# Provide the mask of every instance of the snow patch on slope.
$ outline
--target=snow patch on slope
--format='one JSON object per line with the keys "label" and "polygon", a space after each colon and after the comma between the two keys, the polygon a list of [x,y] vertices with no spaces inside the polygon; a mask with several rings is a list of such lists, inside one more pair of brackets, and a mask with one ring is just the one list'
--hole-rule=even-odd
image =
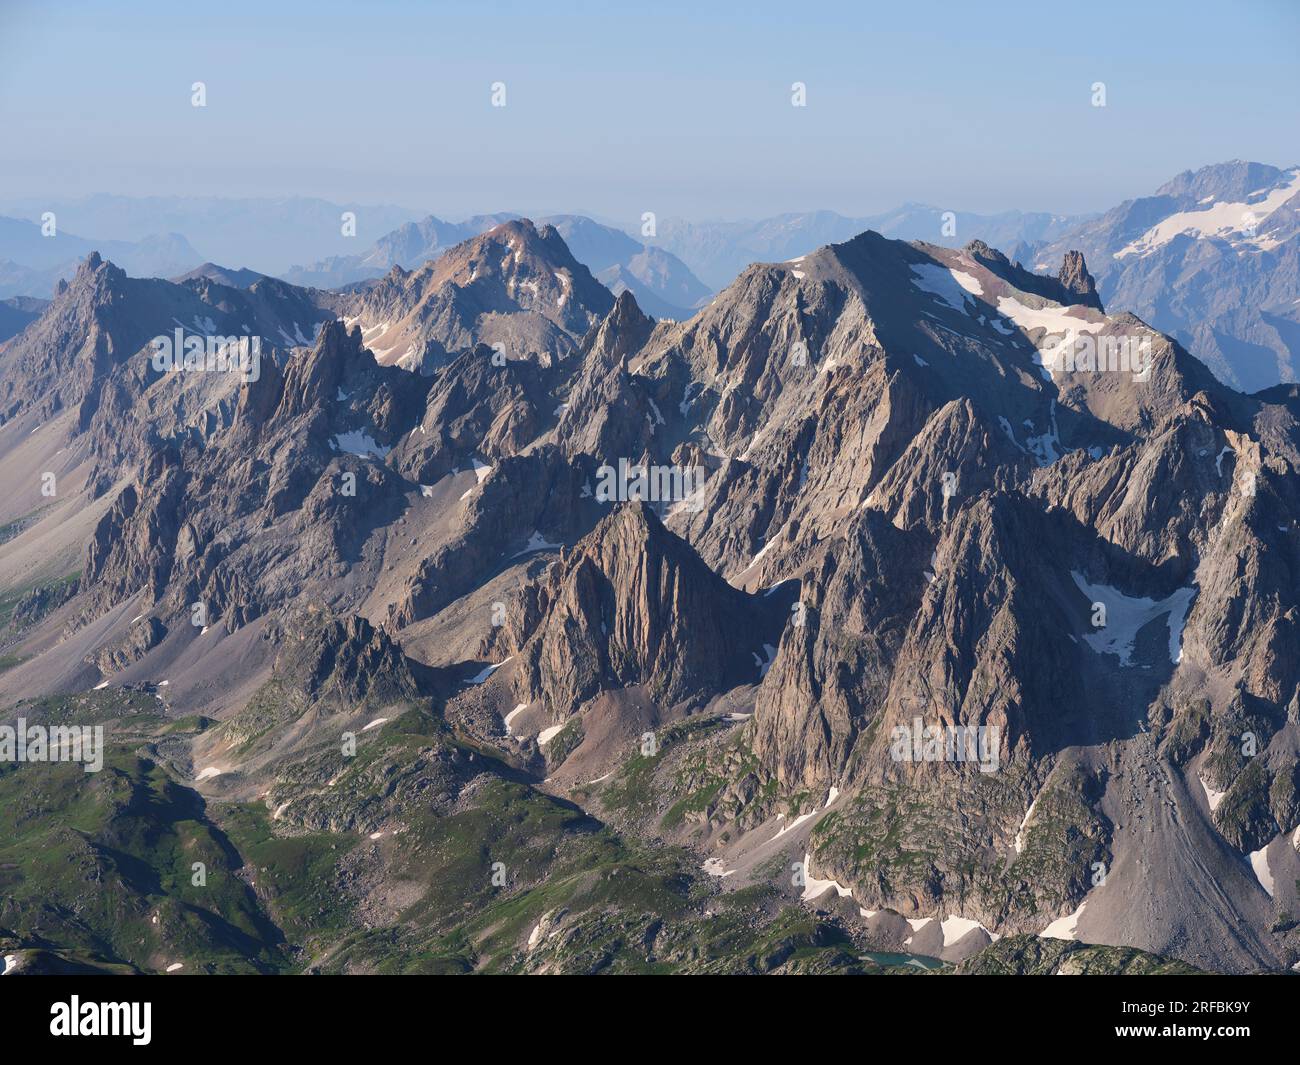
{"label": "snow patch on slope", "polygon": [[542,550],[563,548],[564,544],[548,542],[539,531],[534,531],[531,535],[529,541],[522,550],[516,553],[516,557]]}
{"label": "snow patch on slope", "polygon": [[1093,322],[1071,313],[1072,309],[1054,304],[1039,308],[1030,307],[1011,297],[1001,296],[998,300],[998,312],[1026,331],[1041,328],[1053,333],[1098,332],[1105,322]]}
{"label": "snow patch on slope", "polygon": [[810,853],[806,852],[803,859],[803,867],[805,879],[805,885],[801,898],[805,901],[815,900],[833,888],[841,898],[852,898],[852,889],[840,885],[836,880],[824,880],[813,877],[810,873]]}
{"label": "snow patch on slope", "polygon": [[1042,793],[1034,797],[1023,818],[1014,841],[1014,849],[1018,855],[1022,852],[1024,842],[1023,838],[1025,830],[1035,810],[1037,802]]}
{"label": "snow patch on slope", "polygon": [[1180,588],[1161,601],[1140,597],[1130,597],[1110,586],[1089,583],[1078,571],[1071,571],[1076,586],[1093,602],[1105,604],[1106,624],[1095,632],[1082,637],[1098,653],[1118,655],[1121,665],[1131,666],[1136,636],[1143,627],[1157,618],[1167,615],[1169,634],[1168,652],[1172,663],[1177,664],[1181,661],[1181,642],[1188,611],[1196,591],[1195,587]]}
{"label": "snow patch on slope", "polygon": [[983,288],[977,277],[970,273],[934,264],[915,264],[909,268],[913,276],[913,284],[922,291],[938,299],[955,310],[965,311],[968,295],[983,296]]}
{"label": "snow patch on slope", "polygon": [[773,842],[786,834],[795,830],[802,824],[815,815],[812,813],[800,815],[776,833],[769,842]]}
{"label": "snow patch on slope", "polygon": [[1261,886],[1270,897],[1274,897],[1275,891],[1274,879],[1267,855],[1268,843],[1262,848],[1249,854],[1249,858],[1252,869]]}
{"label": "snow patch on slope", "polygon": [[1271,243],[1254,233],[1258,227],[1289,200],[1300,191],[1300,168],[1289,173],[1285,182],[1269,191],[1257,202],[1216,202],[1202,210],[1183,211],[1170,215],[1113,255],[1117,259],[1148,255],[1180,235],[1186,235],[1196,239],[1217,238],[1229,241],[1234,247],[1253,246],[1266,250]]}
{"label": "snow patch on slope", "polygon": [[1203,777],[1198,777],[1204,791],[1210,811],[1213,813],[1222,801],[1226,794],[1226,791],[1216,791],[1207,783]]}
{"label": "snow patch on slope", "polygon": [[513,656],[511,656],[499,663],[490,665],[486,667],[467,682],[467,683],[475,685],[484,683],[495,671],[511,661]]}
{"label": "snow patch on slope", "polygon": [[332,448],[363,457],[372,455],[381,459],[386,457],[392,449],[377,443],[369,434],[362,430],[356,430],[338,434],[330,439]]}
{"label": "snow patch on slope", "polygon": [[512,735],[512,722],[515,717],[527,708],[527,703],[517,704],[509,713],[504,716],[503,722],[507,735]]}
{"label": "snow patch on slope", "polygon": [[1067,940],[1074,940],[1078,939],[1077,926],[1088,901],[1084,900],[1072,914],[1052,922],[1049,926],[1039,933],[1040,938]]}

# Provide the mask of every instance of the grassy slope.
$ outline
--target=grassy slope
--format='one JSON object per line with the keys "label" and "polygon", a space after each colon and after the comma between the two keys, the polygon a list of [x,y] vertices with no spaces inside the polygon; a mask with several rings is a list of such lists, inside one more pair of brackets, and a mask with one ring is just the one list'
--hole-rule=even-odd
{"label": "grassy slope", "polygon": [[[154,748],[210,724],[199,719],[167,720],[151,694],[109,690],[34,702],[22,710],[32,722],[107,722],[111,743],[103,771],[92,774],[73,764],[0,765],[0,951],[22,951],[32,969],[87,966],[113,971],[160,971],[179,961],[187,972],[616,972],[620,973],[919,972],[868,960],[865,947],[832,919],[802,909],[766,886],[727,893],[698,871],[698,858],[679,847],[647,846],[615,832],[574,805],[539,792],[475,749],[475,775],[448,812],[407,797],[387,812],[397,829],[375,843],[362,831],[308,831],[273,819],[263,803],[209,803],[170,776]],[[352,771],[368,779],[402,779],[417,759],[453,743],[439,719],[417,712],[374,734]],[[963,971],[1042,971],[1061,962],[1002,941]],[[648,805],[646,760],[634,758],[612,783],[613,799],[634,810]],[[1070,956],[1089,970],[1169,964],[1133,952]],[[192,883],[193,862],[206,864],[206,885]]]}

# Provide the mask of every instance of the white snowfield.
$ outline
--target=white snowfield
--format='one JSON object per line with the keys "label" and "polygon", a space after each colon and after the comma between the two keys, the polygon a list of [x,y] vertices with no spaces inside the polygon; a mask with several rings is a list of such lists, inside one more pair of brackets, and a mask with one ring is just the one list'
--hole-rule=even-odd
{"label": "white snowfield", "polygon": [[[1027,332],[1041,328],[1049,335],[1063,337],[1063,342],[1066,346],[1073,344],[1080,333],[1096,333],[1102,330],[1106,324],[1105,320],[1091,321],[1072,312],[1073,309],[1054,304],[1038,308],[1031,307],[1012,297],[1000,296],[997,303],[997,312]],[[1047,379],[1051,380],[1051,368],[1043,365],[1042,372]],[[1036,361],[1042,365],[1041,355],[1036,355]]]}
{"label": "white snowfield", "polygon": [[[391,323],[387,320],[367,327],[363,326],[361,332],[363,345],[369,347],[376,340],[387,331]],[[344,323],[350,329],[352,325],[360,320],[360,315],[350,319],[345,318]]]}
{"label": "white snowfield", "polygon": [[805,814],[801,814],[788,824],[781,828],[772,838],[769,842],[773,841],[796,829],[815,815],[815,813],[809,813]]}
{"label": "white snowfield", "polygon": [[522,550],[516,553],[514,557],[518,557],[543,550],[559,549],[565,546],[561,543],[547,541],[539,531],[533,531],[528,542]]}
{"label": "white snowfield", "polygon": [[[493,666],[486,666],[471,677],[469,677],[468,684],[482,684],[489,677],[501,667],[508,662],[510,662],[510,658],[506,658],[499,662]],[[516,655],[511,655],[512,659]]]}
{"label": "white snowfield", "polygon": [[956,310],[963,311],[967,309],[966,303],[968,294],[981,297],[983,289],[979,279],[973,274],[935,264],[915,264],[909,267],[913,275],[913,284],[922,291],[936,298]]}
{"label": "white snowfield", "polygon": [[702,868],[708,875],[719,878],[724,878],[734,874],[736,870],[729,870],[725,868],[725,860],[721,857],[716,856],[708,859],[703,863]]}
{"label": "white snowfield", "polygon": [[494,468],[493,466],[480,462],[478,458],[471,458],[472,468],[476,476],[476,482],[460,496],[461,501],[468,498],[480,484],[481,485]]}
{"label": "white snowfield", "polygon": [[1040,938],[1045,938],[1065,940],[1074,940],[1078,938],[1077,925],[1083,913],[1087,903],[1086,898],[1073,913],[1065,917],[1059,918],[1038,934]]}
{"label": "white snowfield", "polygon": [[475,685],[484,683],[494,672],[512,660],[513,656],[505,658],[501,663],[492,664],[486,667],[473,677],[466,683]]}
{"label": "white snowfield", "polygon": [[942,921],[941,926],[943,934],[943,944],[945,948],[953,945],[969,933],[978,929],[985,931],[993,939],[999,938],[997,934],[991,933],[978,921],[960,916],[949,916]]}
{"label": "white snowfield", "polygon": [[770,549],[777,542],[775,536],[767,541],[764,545],[751,559],[747,568],[751,568],[759,562]]}
{"label": "white snowfield", "polygon": [[1226,791],[1216,791],[1207,783],[1203,777],[1199,777],[1200,782],[1205,793],[1209,809],[1213,813],[1226,795]]}
{"label": "white snowfield", "polygon": [[[942,934],[942,947],[946,949],[954,945],[971,932],[977,929],[984,931],[995,942],[1001,934],[989,932],[980,922],[954,914],[944,919],[939,923]],[[938,919],[935,918],[906,919],[914,933],[904,941],[904,947],[909,946],[917,933],[928,927]]]}
{"label": "white snowfield", "polygon": [[1118,655],[1121,665],[1131,666],[1137,633],[1148,623],[1161,616],[1168,615],[1169,644],[1168,651],[1171,662],[1177,665],[1181,660],[1181,644],[1183,631],[1189,609],[1196,590],[1195,586],[1179,589],[1161,601],[1140,597],[1130,597],[1110,586],[1090,584],[1078,571],[1072,571],[1071,575],[1081,592],[1093,602],[1105,604],[1106,624],[1090,634],[1084,634],[1083,639],[1097,652]]}
{"label": "white snowfield", "polygon": [[1187,235],[1193,238],[1218,238],[1228,240],[1234,247],[1251,246],[1265,251],[1277,243],[1255,234],[1257,230],[1275,212],[1300,191],[1300,168],[1287,173],[1282,183],[1270,190],[1257,190],[1251,197],[1266,192],[1263,199],[1253,202],[1215,202],[1201,210],[1184,211],[1170,215],[1113,255],[1118,260],[1132,255],[1143,256],[1151,253],[1180,235]]}
{"label": "white snowfield", "polygon": [[810,872],[810,853],[806,852],[803,859],[803,866],[805,881],[802,899],[806,901],[810,901],[818,898],[833,888],[841,898],[852,897],[852,889],[840,885],[836,880],[823,880],[813,877]]}
{"label": "white snowfield", "polygon": [[377,443],[371,435],[362,430],[356,430],[338,434],[329,441],[336,448],[341,451],[363,457],[374,456],[380,458],[386,457],[392,449]]}
{"label": "white snowfield", "polygon": [[[1056,400],[1052,399],[1049,406],[1048,428],[1045,432],[1026,436],[1026,443],[1023,450],[1032,455],[1040,466],[1050,466],[1061,458],[1063,454],[1056,417]],[[1036,427],[1026,418],[1024,427],[1031,431]]]}
{"label": "white snowfield", "polygon": [[1274,879],[1267,855],[1268,843],[1262,848],[1249,854],[1249,859],[1253,872],[1264,891],[1272,898],[1275,894],[1275,886]]}
{"label": "white snowfield", "polygon": [[1042,792],[1034,797],[1023,818],[1014,841],[1014,848],[1016,853],[1021,854],[1023,847],[1025,830],[1035,810],[1037,802]]}
{"label": "white snowfield", "polygon": [[507,735],[511,735],[512,723],[513,719],[519,714],[526,709],[528,704],[522,703],[517,705],[509,713],[505,715],[503,722]]}

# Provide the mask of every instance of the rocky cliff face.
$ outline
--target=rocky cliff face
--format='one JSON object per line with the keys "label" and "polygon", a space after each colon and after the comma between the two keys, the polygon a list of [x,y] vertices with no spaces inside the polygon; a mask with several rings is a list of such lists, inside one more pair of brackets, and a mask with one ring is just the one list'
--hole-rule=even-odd
{"label": "rocky cliff face", "polygon": [[522,701],[540,700],[554,720],[561,721],[601,690],[616,690],[642,685],[662,706],[699,708],[715,694],[760,679],[762,643],[779,624],[773,609],[733,588],[707,568],[686,543],[666,530],[645,503],[629,503],[618,508],[549,569],[543,579],[525,587],[509,633],[521,659],[515,681]]}

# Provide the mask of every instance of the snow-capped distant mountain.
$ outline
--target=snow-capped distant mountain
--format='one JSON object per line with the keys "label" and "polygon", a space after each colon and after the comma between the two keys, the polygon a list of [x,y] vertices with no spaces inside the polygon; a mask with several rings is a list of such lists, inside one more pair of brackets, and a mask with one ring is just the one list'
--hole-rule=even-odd
{"label": "snow-capped distant mountain", "polygon": [[1296,379],[1300,366],[1300,168],[1281,169],[1259,163],[1236,161],[1184,172],[1149,196],[1129,201],[1049,243],[1036,246],[1032,259],[1035,269],[1057,260],[1066,248],[1082,249],[1094,273],[1105,305],[1111,311],[1130,311],[1185,345],[1226,382],[1249,392]]}

